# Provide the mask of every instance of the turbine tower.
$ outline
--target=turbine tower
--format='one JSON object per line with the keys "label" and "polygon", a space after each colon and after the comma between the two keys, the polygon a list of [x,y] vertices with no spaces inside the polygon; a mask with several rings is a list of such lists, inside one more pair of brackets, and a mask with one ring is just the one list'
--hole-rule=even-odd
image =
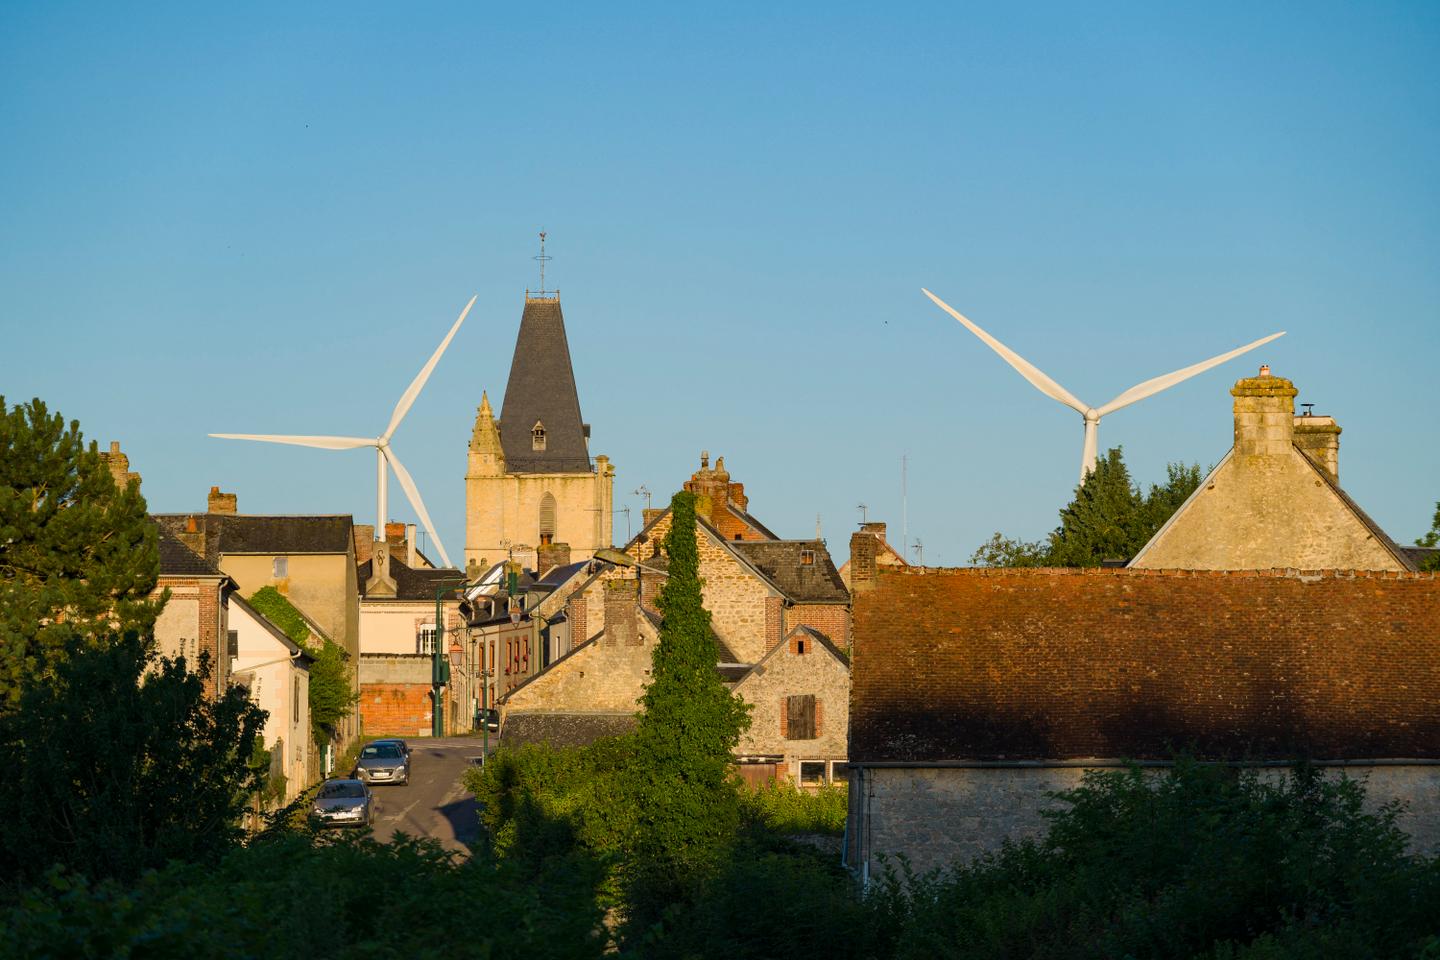
{"label": "turbine tower", "polygon": [[1283,330],[1197,364],[1145,381],[1130,388],[1099,408],[1092,407],[1082,402],[1041,371],[925,288],[921,291],[932,301],[972,332],[1042,393],[1080,413],[1084,420],[1084,441],[1080,474],[1081,483],[1094,470],[1098,451],[1098,426],[1102,417],[1151,396],[1284,335]]}
{"label": "turbine tower", "polygon": [[450,567],[451,563],[438,534],[435,530],[412,477],[391,448],[390,441],[399,425],[408,412],[475,302],[473,295],[436,350],[399,399],[384,433],[374,438],[296,435],[209,434],[214,438],[245,440],[286,444],[332,450],[342,450],[375,447],[377,457],[377,506],[376,537],[383,538],[388,512],[388,468],[393,468],[406,496],[436,547],[445,566]]}

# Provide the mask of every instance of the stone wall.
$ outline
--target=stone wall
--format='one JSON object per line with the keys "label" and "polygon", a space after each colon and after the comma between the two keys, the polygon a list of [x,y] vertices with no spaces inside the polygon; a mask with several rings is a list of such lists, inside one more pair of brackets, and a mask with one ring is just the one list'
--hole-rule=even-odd
{"label": "stone wall", "polygon": [[201,654],[208,655],[213,670],[205,683],[206,694],[214,698],[217,690],[229,686],[229,673],[227,609],[221,598],[221,584],[218,578],[161,576],[150,598],[157,598],[168,588],[171,593],[170,599],[157,619],[154,630],[157,649],[161,655],[172,658],[184,655],[191,670],[195,669]]}
{"label": "stone wall", "polygon": [[[632,603],[630,607],[638,643],[605,643],[614,629],[613,619],[601,639],[580,645],[525,684],[512,691],[502,702],[502,713],[506,716],[515,713],[624,713],[637,711],[639,698],[649,680],[656,635],[648,620],[634,616],[636,609]],[[612,610],[612,618],[619,612]]]}
{"label": "stone wall", "polygon": [[[1041,812],[1060,806],[1049,794],[1078,786],[1086,769],[1080,765],[1003,767],[864,768],[852,770],[850,825],[851,847],[847,852],[847,862],[859,868],[875,867],[877,854],[905,855],[918,872],[998,850],[1005,839],[1042,836],[1047,824]],[[1398,823],[1411,837],[1414,851],[1430,855],[1440,852],[1440,764],[1327,766],[1326,774],[1363,780],[1367,788],[1367,804],[1372,810],[1393,799],[1408,804]],[[1267,768],[1266,777],[1284,777],[1284,768]]]}
{"label": "stone wall", "polygon": [[[794,642],[781,645],[745,676],[733,690],[752,706],[750,729],[742,734],[736,753],[741,756],[783,756],[786,769],[792,778],[798,777],[797,762],[802,759],[842,760],[847,756],[850,673],[847,667],[826,649],[806,637],[804,652],[800,654]],[[817,737],[809,740],[790,739],[786,736],[782,721],[785,700],[788,696],[814,694],[817,704]]]}
{"label": "stone wall", "polygon": [[570,474],[512,474],[466,477],[466,533],[465,564],[476,564],[481,570],[510,556],[534,568],[539,544],[541,502],[547,493],[554,497],[556,508],[555,542],[569,544],[571,561],[589,558],[597,549],[612,545],[613,468],[605,457],[597,457],[595,472]]}

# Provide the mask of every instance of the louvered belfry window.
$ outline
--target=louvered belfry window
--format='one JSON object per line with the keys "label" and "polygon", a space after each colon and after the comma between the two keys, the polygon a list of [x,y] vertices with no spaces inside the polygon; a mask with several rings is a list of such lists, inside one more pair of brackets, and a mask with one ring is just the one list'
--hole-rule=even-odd
{"label": "louvered belfry window", "polygon": [[557,509],[555,497],[547,491],[542,497],[540,504],[539,517],[539,532],[542,543],[546,541],[547,536],[553,539],[556,532],[556,519]]}
{"label": "louvered belfry window", "polygon": [[544,451],[546,448],[546,431],[542,422],[537,421],[532,429],[532,451]]}

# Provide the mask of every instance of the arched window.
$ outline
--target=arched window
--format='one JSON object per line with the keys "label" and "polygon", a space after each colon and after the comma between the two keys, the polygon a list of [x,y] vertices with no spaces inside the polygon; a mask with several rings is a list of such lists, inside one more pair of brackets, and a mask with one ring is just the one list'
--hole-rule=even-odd
{"label": "arched window", "polygon": [[532,451],[544,451],[546,448],[546,431],[542,422],[537,420],[532,430]]}
{"label": "arched window", "polygon": [[539,514],[539,538],[541,543],[552,543],[556,532],[556,501],[551,493],[547,492],[541,498]]}

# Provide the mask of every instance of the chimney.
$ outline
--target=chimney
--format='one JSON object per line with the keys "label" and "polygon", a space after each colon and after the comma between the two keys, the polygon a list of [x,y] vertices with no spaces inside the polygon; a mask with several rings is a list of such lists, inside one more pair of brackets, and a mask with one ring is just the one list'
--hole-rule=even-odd
{"label": "chimney", "polygon": [[122,452],[120,442],[111,440],[108,452],[100,452],[99,457],[101,462],[109,471],[115,484],[122,489],[126,487],[132,478],[139,484],[140,474],[129,471],[129,463],[128,456]]}
{"label": "chimney", "polygon": [[410,569],[416,569],[417,565],[417,548],[416,541],[417,535],[416,524],[405,524],[406,564]]}
{"label": "chimney", "polygon": [[860,528],[861,532],[868,534],[878,539],[883,542],[886,542],[887,526],[885,522],[870,522],[868,521],[861,524]]}
{"label": "chimney", "polygon": [[637,581],[633,579],[616,579],[605,582],[604,605],[604,644],[614,646],[638,646],[641,641],[637,625]]}
{"label": "chimney", "polygon": [[666,508],[644,508],[642,511],[642,527],[648,527],[650,524],[664,513]]}
{"label": "chimney", "polygon": [[1295,417],[1293,422],[1294,442],[1308,457],[1327,473],[1332,481],[1338,483],[1338,458],[1339,436],[1342,430],[1336,423],[1333,417],[1313,414],[1308,411]]}
{"label": "chimney", "polygon": [[178,536],[179,540],[194,553],[203,558],[205,554],[205,531],[193,515],[187,517],[184,530]]}
{"label": "chimney", "polygon": [[404,541],[406,533],[406,524],[399,522],[387,522],[385,525],[385,538],[387,543],[399,545]]}
{"label": "chimney", "polygon": [[545,542],[542,537],[542,543],[537,550],[537,563],[536,567],[537,575],[542,577],[552,570],[570,563],[570,547],[568,543],[561,543]]}
{"label": "chimney", "polygon": [[850,541],[850,573],[852,594],[873,589],[876,583],[877,569],[876,560],[880,541],[872,533],[862,530],[852,534]]}
{"label": "chimney", "polygon": [[374,539],[374,530],[373,525],[355,523],[352,527],[352,536],[354,544],[355,558],[357,565],[365,563],[371,558],[371,552]]}
{"label": "chimney", "polygon": [[1232,389],[1234,420],[1234,451],[1240,457],[1270,457],[1287,455],[1292,448],[1294,436],[1294,398],[1298,392],[1289,379],[1271,376],[1269,365],[1261,367],[1258,376],[1239,380]]}
{"label": "chimney", "polygon": [[207,511],[213,514],[236,515],[238,507],[236,494],[222,492],[218,486],[211,486],[207,501]]}

